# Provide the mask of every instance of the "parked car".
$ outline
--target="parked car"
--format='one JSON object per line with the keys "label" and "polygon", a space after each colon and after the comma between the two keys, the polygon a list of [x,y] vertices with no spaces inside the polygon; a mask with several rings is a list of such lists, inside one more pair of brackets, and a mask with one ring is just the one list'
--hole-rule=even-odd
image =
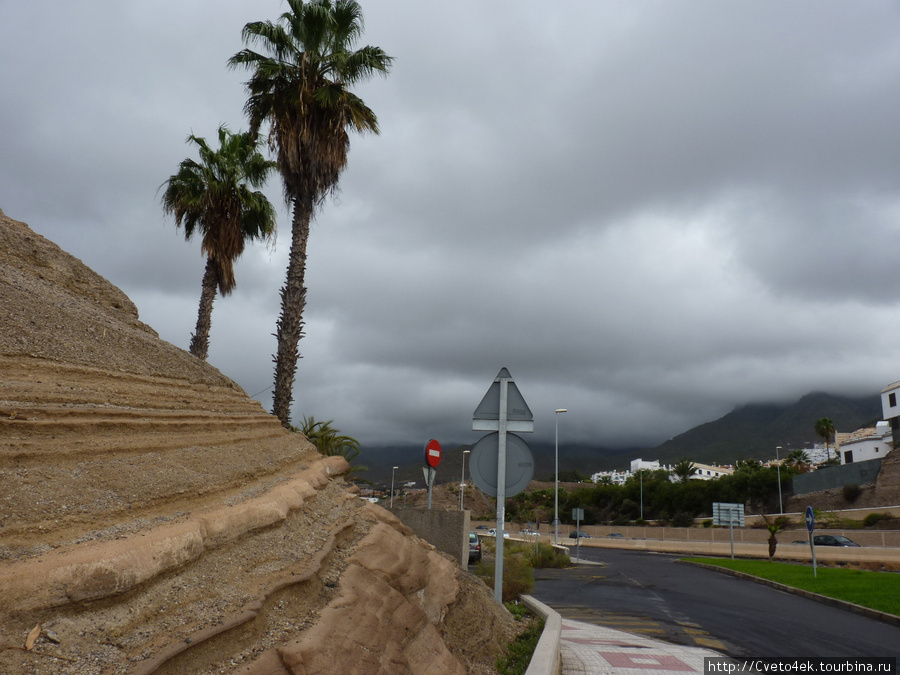
{"label": "parked car", "polygon": [[819,546],[857,547],[859,547],[859,545],[848,538],[840,535],[816,535],[814,538],[814,545]]}
{"label": "parked car", "polygon": [[[492,536],[497,536],[497,529],[493,528],[489,530],[488,534]],[[509,532],[505,530],[503,532],[503,538],[509,538],[510,536]]]}
{"label": "parked car", "polygon": [[480,561],[482,557],[482,554],[480,541],[476,532],[470,532],[469,537],[469,562],[470,564],[475,561]]}
{"label": "parked car", "polygon": [[574,539],[585,538],[590,538],[592,536],[583,531],[575,530],[570,533],[570,538]]}
{"label": "parked car", "polygon": [[614,532],[607,535],[605,535],[609,538],[623,538],[623,535],[620,533]]}
{"label": "parked car", "polygon": [[489,528],[485,525],[479,525],[474,529],[478,530],[482,530],[487,531]]}

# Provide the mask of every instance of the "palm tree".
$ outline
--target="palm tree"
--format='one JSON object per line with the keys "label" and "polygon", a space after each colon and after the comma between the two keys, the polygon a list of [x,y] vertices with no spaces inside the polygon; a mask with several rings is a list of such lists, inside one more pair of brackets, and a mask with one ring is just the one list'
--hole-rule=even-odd
{"label": "palm tree", "polygon": [[191,134],[186,141],[199,147],[200,162],[187,158],[180,163],[178,171],[159,187],[166,187],[162,200],[164,213],[175,215],[176,227],[184,226],[185,237],[188,241],[198,231],[202,236],[201,250],[208,258],[203,278],[197,325],[190,344],[190,353],[202,359],[207,359],[212,309],[217,290],[225,297],[235,288],[234,263],[243,252],[247,240],[270,238],[275,231],[275,209],[262,192],[250,189],[262,187],[275,164],[259,153],[257,133],[232,133],[223,125],[218,128],[219,150],[211,149],[205,139]]}
{"label": "palm tree", "polygon": [[678,478],[680,483],[685,483],[695,474],[697,470],[694,464],[690,460],[683,458],[672,467],[672,474]]}
{"label": "palm tree", "polygon": [[829,450],[829,444],[834,438],[836,430],[833,421],[827,418],[821,418],[815,422],[814,428],[816,435],[824,440],[826,449],[826,459],[830,459]]}
{"label": "palm tree", "polygon": [[[322,455],[333,456],[338,455],[342,456],[350,463],[358,457],[361,451],[359,441],[354,438],[341,434],[339,429],[333,427],[333,420],[323,421],[318,421],[312,416],[308,418],[304,416],[301,431]],[[352,474],[362,471],[367,471],[367,466],[352,466],[346,476],[348,480],[352,478]]]}
{"label": "palm tree", "polygon": [[310,221],[326,197],[336,189],[339,176],[346,165],[349,146],[349,131],[379,133],[376,115],[349,87],[378,73],[387,74],[392,60],[381,48],[369,46],[352,49],[363,30],[363,16],[359,4],[353,0],[286,0],[289,8],[275,24],[269,21],[247,23],[241,33],[245,44],[262,48],[262,54],[247,47],[229,59],[230,68],[247,67],[252,73],[246,85],[249,96],[245,108],[252,132],[268,121],[270,145],[276,150],[286,200],[292,207],[292,237],[285,285],[281,288],[281,314],[277,324],[277,345],[273,413],[289,428],[299,341],[303,335],[306,296],[305,273]]}
{"label": "palm tree", "polygon": [[790,452],[785,459],[785,464],[798,470],[799,473],[805,473],[809,471],[810,467],[810,459],[808,454],[803,449],[797,449]]}

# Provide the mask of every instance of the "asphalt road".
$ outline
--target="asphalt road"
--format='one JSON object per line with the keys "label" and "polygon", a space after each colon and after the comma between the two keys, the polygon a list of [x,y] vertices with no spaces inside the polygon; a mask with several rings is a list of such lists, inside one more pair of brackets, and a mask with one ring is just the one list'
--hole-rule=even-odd
{"label": "asphalt road", "polygon": [[535,597],[567,617],[681,644],[711,648],[735,657],[871,656],[900,657],[900,628],[844,610],[710,570],[677,563],[677,556],[607,549],[582,549],[581,559],[603,562],[605,566],[585,565],[566,570],[536,570]]}

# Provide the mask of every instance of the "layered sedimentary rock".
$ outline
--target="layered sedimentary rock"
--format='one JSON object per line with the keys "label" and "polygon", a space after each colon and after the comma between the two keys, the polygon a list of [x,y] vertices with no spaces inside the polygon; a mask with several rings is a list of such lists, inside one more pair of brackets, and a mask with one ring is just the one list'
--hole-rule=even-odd
{"label": "layered sedimentary rock", "polygon": [[344,459],[321,457],[302,435],[288,432],[221,372],[163,340],[139,320],[136,308],[122,292],[47,240],[0,213],[0,673],[331,673],[336,672],[457,673],[486,671],[512,630],[506,613],[494,604],[489,593],[387,512],[362,501],[343,483]]}

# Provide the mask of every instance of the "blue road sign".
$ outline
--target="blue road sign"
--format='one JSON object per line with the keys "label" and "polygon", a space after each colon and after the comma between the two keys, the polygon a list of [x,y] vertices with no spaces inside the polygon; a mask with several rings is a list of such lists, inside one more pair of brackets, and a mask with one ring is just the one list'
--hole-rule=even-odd
{"label": "blue road sign", "polygon": [[811,506],[808,506],[806,510],[805,516],[805,520],[808,531],[812,533],[814,529],[815,521],[813,509]]}

